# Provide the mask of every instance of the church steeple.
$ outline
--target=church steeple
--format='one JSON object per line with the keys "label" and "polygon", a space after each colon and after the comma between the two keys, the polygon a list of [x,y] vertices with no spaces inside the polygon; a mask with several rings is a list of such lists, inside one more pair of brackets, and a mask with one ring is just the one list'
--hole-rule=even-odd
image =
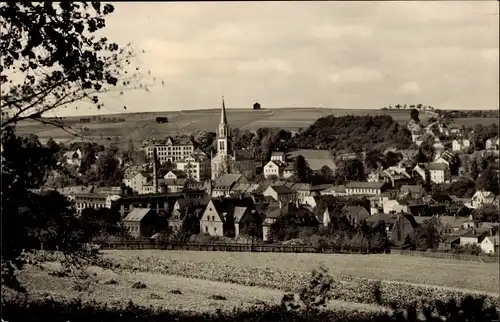
{"label": "church steeple", "polygon": [[225,107],[224,97],[222,97],[222,102],[221,117],[220,124],[226,124],[227,126],[227,119]]}
{"label": "church steeple", "polygon": [[217,149],[219,154],[222,154],[227,155],[228,151],[228,145],[229,127],[227,121],[227,119],[225,107],[224,97],[222,97],[221,119],[218,128],[218,147]]}

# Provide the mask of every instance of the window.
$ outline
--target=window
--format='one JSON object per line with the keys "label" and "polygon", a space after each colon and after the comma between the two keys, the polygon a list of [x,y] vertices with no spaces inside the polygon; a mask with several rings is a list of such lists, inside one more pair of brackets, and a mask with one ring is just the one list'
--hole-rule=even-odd
{"label": "window", "polygon": [[214,227],[214,233],[217,233],[217,229],[218,228]]}
{"label": "window", "polygon": [[208,226],[205,227],[205,232],[208,233]]}

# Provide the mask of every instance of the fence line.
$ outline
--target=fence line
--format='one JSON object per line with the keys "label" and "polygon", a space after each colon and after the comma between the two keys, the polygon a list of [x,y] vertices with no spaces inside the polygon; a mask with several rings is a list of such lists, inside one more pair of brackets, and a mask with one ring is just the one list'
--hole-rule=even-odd
{"label": "fence line", "polygon": [[396,254],[408,256],[417,256],[433,258],[442,259],[450,259],[457,260],[470,261],[490,263],[498,263],[500,258],[498,256],[481,255],[459,254],[440,252],[412,251],[406,250],[398,250],[392,249],[390,254]]}
{"label": "fence line", "polygon": [[439,259],[450,259],[491,263],[499,262],[499,256],[458,254],[439,252],[434,252],[403,250],[399,248],[379,249],[370,249],[353,246],[329,246],[317,247],[313,246],[269,244],[253,244],[225,243],[155,243],[144,241],[115,241],[113,242],[97,242],[102,250],[149,250],[153,249],[166,250],[207,251],[238,252],[266,252],[289,253],[314,253],[337,254],[363,254],[386,253],[409,256],[417,256],[434,258]]}
{"label": "fence line", "polygon": [[[152,243],[144,242],[131,241],[127,242],[102,242],[98,243],[102,249],[115,249],[130,250],[145,249],[177,250],[198,251],[214,251],[237,252],[268,252],[291,253],[345,253],[366,254],[370,253],[366,248],[347,246],[327,246],[323,247],[305,246],[280,245],[274,244],[240,244],[218,243],[168,243]],[[372,253],[377,251],[375,249],[371,249]]]}

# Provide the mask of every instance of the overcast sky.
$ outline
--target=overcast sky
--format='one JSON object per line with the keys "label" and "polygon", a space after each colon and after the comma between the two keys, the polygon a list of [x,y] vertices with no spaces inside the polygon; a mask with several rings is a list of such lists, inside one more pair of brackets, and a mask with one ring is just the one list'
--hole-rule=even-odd
{"label": "overcast sky", "polygon": [[133,42],[135,47],[147,51],[141,57],[141,65],[166,83],[147,91],[128,92],[123,98],[110,100],[104,112],[122,112],[125,104],[129,112],[216,108],[220,106],[220,98],[224,94],[227,108],[250,108],[255,101],[260,102],[263,108],[275,108],[292,106],[310,106],[352,109],[377,109],[390,104],[423,104],[448,109],[494,109],[499,107],[499,7],[498,1],[422,2],[355,2],[333,1],[329,2],[268,2],[114,3],[115,11],[107,21],[106,34],[109,39],[122,43]]}

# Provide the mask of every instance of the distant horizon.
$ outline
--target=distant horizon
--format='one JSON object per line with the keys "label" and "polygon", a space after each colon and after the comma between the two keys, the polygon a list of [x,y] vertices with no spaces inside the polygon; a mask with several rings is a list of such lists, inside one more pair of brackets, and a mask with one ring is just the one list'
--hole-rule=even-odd
{"label": "distant horizon", "polygon": [[[71,118],[76,117],[101,116],[115,115],[138,114],[153,114],[166,113],[164,114],[173,113],[187,111],[213,111],[220,110],[220,107],[213,107],[215,108],[195,109],[186,109],[165,111],[165,110],[134,111],[130,111],[124,110],[122,112],[116,111],[109,112],[101,110],[95,109],[96,112],[100,112],[102,113],[85,114],[59,115],[56,116],[59,117]],[[378,111],[383,109],[381,108],[355,108],[357,109],[339,108],[318,107],[310,106],[311,107],[304,106],[285,106],[287,107],[264,108],[259,109],[262,110],[285,109],[314,109],[333,110],[331,111],[340,110],[351,110],[356,111],[363,110],[370,111],[368,110]],[[494,111],[498,109],[453,109],[440,109],[443,110],[450,111],[454,110],[461,111]],[[251,111],[260,111],[258,110],[253,110],[252,107],[246,108],[231,108],[226,106],[226,111],[238,111],[242,110]],[[402,112],[412,110],[409,108],[404,109],[399,109]],[[44,115],[44,118],[54,118],[54,116]],[[392,111],[399,111],[397,109],[393,108]]]}

